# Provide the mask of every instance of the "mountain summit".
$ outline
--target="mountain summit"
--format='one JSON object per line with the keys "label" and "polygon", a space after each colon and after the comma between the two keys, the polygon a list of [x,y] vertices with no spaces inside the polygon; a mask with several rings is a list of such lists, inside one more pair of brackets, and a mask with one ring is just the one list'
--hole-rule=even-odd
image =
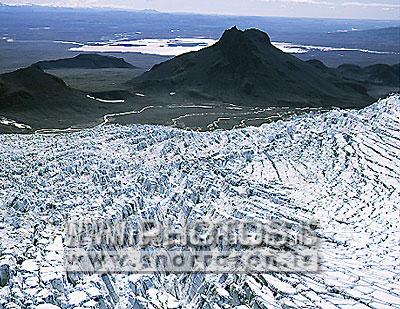
{"label": "mountain summit", "polygon": [[247,105],[272,106],[316,106],[327,107],[331,106],[352,107],[361,107],[370,103],[374,100],[367,95],[366,91],[362,86],[348,82],[339,77],[317,69],[312,65],[283,52],[272,45],[269,36],[265,33],[256,29],[240,30],[235,27],[225,31],[220,39],[216,44],[196,52],[192,52],[178,56],[166,62],[156,65],[149,71],[129,82],[129,86],[146,94],[156,96],[161,100],[171,92],[176,93],[172,99],[179,101],[202,101],[209,100]]}
{"label": "mountain summit", "polygon": [[238,52],[252,51],[255,46],[263,48],[273,47],[273,46],[269,37],[267,34],[259,30],[253,28],[241,31],[236,26],[232,28],[225,31],[220,39],[217,43],[221,48],[232,49],[236,50]]}

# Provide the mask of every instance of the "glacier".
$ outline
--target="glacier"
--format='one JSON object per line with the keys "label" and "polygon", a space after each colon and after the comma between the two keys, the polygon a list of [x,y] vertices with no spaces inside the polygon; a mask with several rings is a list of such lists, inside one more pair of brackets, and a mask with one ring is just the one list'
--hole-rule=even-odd
{"label": "glacier", "polygon": [[[400,179],[400,95],[395,94],[361,110],[335,110],[325,113],[314,112],[284,121],[278,121],[258,127],[210,132],[195,132],[160,126],[142,125],[107,125],[66,134],[0,135],[0,308],[260,308],[400,308],[400,225],[399,221]],[[63,266],[63,224],[64,220],[85,218],[114,220],[148,214],[159,220],[206,219],[223,219],[246,218],[259,221],[275,218],[295,223],[318,219],[318,234],[321,238],[321,271],[312,273],[220,274],[99,274],[65,273]]]}

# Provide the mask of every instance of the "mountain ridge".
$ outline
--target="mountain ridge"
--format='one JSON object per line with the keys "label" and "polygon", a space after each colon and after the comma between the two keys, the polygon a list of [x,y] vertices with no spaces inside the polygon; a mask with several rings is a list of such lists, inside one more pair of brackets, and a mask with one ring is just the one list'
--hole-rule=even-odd
{"label": "mountain ridge", "polygon": [[122,58],[101,55],[88,53],[89,54],[80,54],[74,57],[54,60],[50,60],[40,61],[34,64],[34,65],[44,70],[49,69],[80,68],[83,69],[92,69],[115,68],[124,68],[131,69],[138,68],[127,62]]}

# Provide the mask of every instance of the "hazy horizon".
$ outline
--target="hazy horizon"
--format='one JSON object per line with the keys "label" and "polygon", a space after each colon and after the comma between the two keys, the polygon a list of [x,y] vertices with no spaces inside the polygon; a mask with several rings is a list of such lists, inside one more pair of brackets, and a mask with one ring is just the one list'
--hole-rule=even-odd
{"label": "hazy horizon", "polygon": [[320,1],[316,0],[250,0],[246,1],[242,0],[221,0],[217,2],[209,0],[201,1],[194,0],[189,2],[182,0],[177,0],[172,3],[164,0],[143,0],[135,1],[135,5],[126,0],[117,0],[110,2],[103,0],[89,0],[84,3],[76,0],[34,0],[30,1],[12,0],[0,2],[9,5],[24,5],[29,4],[36,5],[62,7],[87,8],[109,8],[131,10],[144,10],[146,9],[169,13],[190,13],[247,16],[307,17],[310,18],[334,18],[357,19],[367,19],[400,20],[400,5],[397,1],[387,0],[378,0],[378,2],[371,0],[356,1],[348,0],[324,0]]}

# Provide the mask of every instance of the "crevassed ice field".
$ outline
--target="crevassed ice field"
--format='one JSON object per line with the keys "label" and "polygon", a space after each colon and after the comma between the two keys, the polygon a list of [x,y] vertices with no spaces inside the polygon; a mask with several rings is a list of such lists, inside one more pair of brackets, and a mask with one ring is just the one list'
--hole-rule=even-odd
{"label": "crevassed ice field", "polygon": [[[103,308],[234,308],[316,308],[400,308],[399,230],[400,166],[400,95],[394,95],[359,111],[336,110],[322,114],[312,113],[289,120],[244,129],[200,133],[158,126],[103,126],[75,133],[54,135],[0,135],[0,269],[5,286],[0,289],[0,308],[54,308],[94,307]],[[111,218],[134,217],[144,213],[153,213],[157,219],[176,218],[255,218],[262,221],[271,218],[280,218],[294,223],[312,219],[321,220],[317,231],[323,242],[321,249],[322,269],[319,273],[273,273],[249,275],[173,274],[138,275],[118,274],[102,275],[66,274],[63,270],[62,231],[65,218]]]}

